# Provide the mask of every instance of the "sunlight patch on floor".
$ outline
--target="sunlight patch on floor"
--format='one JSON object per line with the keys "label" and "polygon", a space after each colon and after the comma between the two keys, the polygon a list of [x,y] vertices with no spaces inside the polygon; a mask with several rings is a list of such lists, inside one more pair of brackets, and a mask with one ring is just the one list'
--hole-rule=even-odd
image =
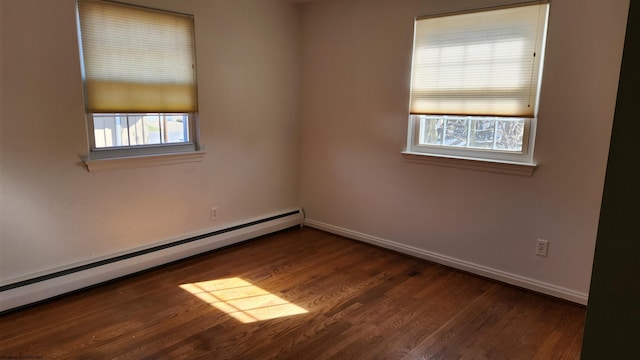
{"label": "sunlight patch on floor", "polygon": [[214,280],[180,285],[181,288],[185,290],[238,320],[244,323],[248,323],[307,313],[308,311],[277,296],[240,278],[233,278]]}

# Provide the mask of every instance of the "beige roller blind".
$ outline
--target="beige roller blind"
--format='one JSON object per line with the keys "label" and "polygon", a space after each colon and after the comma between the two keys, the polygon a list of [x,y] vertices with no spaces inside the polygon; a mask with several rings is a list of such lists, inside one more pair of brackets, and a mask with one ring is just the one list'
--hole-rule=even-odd
{"label": "beige roller blind", "polygon": [[535,117],[537,98],[548,10],[548,4],[536,4],[477,12],[417,19],[415,25],[414,55],[412,73],[411,114],[436,114],[491,116]]}
{"label": "beige roller blind", "polygon": [[79,0],[78,4],[83,70],[87,111],[98,113],[193,112],[197,111],[194,48],[194,29],[192,16],[153,10],[104,1],[90,0]]}

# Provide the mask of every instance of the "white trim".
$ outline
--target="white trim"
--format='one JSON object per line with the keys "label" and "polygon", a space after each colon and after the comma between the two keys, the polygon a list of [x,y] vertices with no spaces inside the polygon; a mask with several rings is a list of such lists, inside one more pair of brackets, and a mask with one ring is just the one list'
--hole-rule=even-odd
{"label": "white trim", "polygon": [[[0,312],[26,305],[80,289],[98,284],[175,261],[268,234],[302,224],[304,219],[301,211],[295,214],[249,226],[168,248],[102,265],[22,286],[0,292]],[[64,267],[3,282],[0,286],[7,285],[43,276],[131,253],[190,238],[198,234],[165,241],[115,254]],[[259,219],[250,219],[237,224],[227,224],[224,228],[212,229],[206,233],[222,230],[264,219],[268,219],[273,216],[266,216]],[[279,214],[287,214],[286,211]],[[296,209],[287,212],[300,210]]]}
{"label": "white trim", "polygon": [[159,166],[193,162],[200,162],[206,153],[206,151],[195,151],[191,152],[172,153],[136,156],[99,159],[90,160],[86,158],[83,162],[89,172],[99,172],[119,170],[144,167]]}
{"label": "white trim", "polygon": [[534,163],[524,163],[504,161],[451,156],[447,155],[439,155],[413,152],[409,151],[402,152],[406,161],[411,163],[431,165],[475,170],[515,175],[528,176],[532,176],[538,165]]}
{"label": "white trim", "polygon": [[322,230],[349,238],[420,258],[457,269],[530,290],[563,299],[583,305],[587,305],[588,294],[530,278],[511,273],[455,258],[407,245],[370,235],[343,228],[307,218],[303,223],[307,226]]}

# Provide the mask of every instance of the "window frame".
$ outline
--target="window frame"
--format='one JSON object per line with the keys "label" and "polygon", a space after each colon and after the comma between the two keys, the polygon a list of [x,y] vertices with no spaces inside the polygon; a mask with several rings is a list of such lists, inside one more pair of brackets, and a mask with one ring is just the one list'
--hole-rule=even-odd
{"label": "window frame", "polygon": [[[123,168],[132,168],[171,164],[185,162],[200,161],[206,152],[201,146],[199,137],[200,133],[197,104],[198,100],[197,83],[195,18],[193,14],[189,14],[163,9],[149,7],[109,0],[89,0],[93,2],[111,4],[149,12],[172,15],[190,18],[191,25],[192,47],[193,93],[196,109],[192,111],[179,113],[186,114],[188,127],[188,140],[184,142],[100,147],[96,146],[94,115],[118,113],[132,115],[137,111],[108,112],[92,112],[88,109],[84,54],[79,3],[83,0],[76,0],[76,22],[81,68],[87,137],[89,147],[87,156],[82,159],[85,166],[90,172],[116,170]],[[143,113],[177,113],[160,110],[156,111],[148,111]]]}
{"label": "window frame", "polygon": [[[522,151],[510,151],[459,147],[429,144],[421,144],[420,139],[420,115],[435,116],[456,116],[472,118],[494,117],[499,118],[503,116],[488,114],[477,115],[459,114],[416,114],[409,112],[406,149],[403,153],[407,159],[416,162],[454,167],[481,169],[487,169],[491,171],[513,173],[530,176],[537,166],[533,160],[536,133],[539,117],[539,105],[545,57],[549,14],[549,0],[540,1],[529,1],[501,6],[481,8],[416,17],[414,21],[414,44],[412,48],[411,75],[411,84],[414,80],[414,71],[416,51],[416,39],[417,33],[415,29],[417,21],[427,19],[475,13],[534,5],[546,5],[544,27],[542,31],[539,72],[536,88],[535,105],[533,117],[519,117],[525,119],[522,147]],[[484,165],[477,166],[471,162],[484,162]],[[411,99],[413,98],[413,84],[410,89]],[[522,168],[514,170],[519,164]],[[411,105],[413,100],[409,100]]]}

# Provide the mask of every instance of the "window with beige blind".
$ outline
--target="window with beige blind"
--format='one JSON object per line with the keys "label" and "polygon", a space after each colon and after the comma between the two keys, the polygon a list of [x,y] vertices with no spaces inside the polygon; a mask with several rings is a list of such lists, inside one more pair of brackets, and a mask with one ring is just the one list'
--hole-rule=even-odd
{"label": "window with beige blind", "polygon": [[460,13],[421,17],[415,19],[414,48],[413,53],[409,129],[407,151],[412,153],[461,158],[522,163],[532,163],[534,139],[543,64],[548,11],[548,3],[537,2]]}
{"label": "window with beige blind", "polygon": [[114,158],[131,156],[197,151],[196,117],[198,109],[197,103],[193,16],[189,15],[101,0],[78,0],[77,7],[79,40],[90,147],[90,159]]}

